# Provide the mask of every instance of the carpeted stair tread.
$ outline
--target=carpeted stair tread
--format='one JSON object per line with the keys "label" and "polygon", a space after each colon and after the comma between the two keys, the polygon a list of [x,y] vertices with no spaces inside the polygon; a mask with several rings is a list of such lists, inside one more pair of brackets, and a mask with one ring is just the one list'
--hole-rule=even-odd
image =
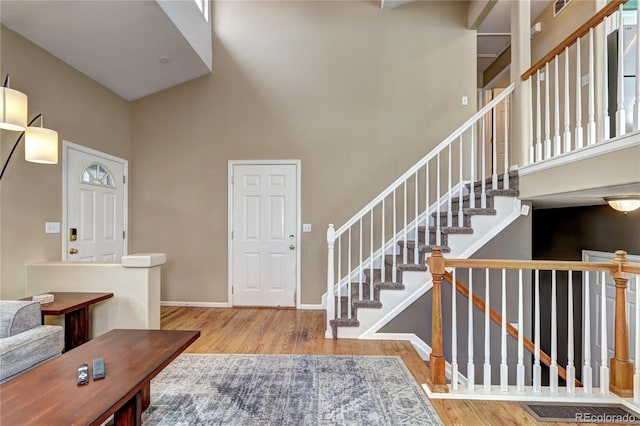
{"label": "carpeted stair tread", "polygon": [[[456,226],[450,227],[445,226],[440,228],[440,232],[443,234],[473,234],[473,228],[471,227],[460,227]],[[434,226],[430,226],[429,229],[430,232],[436,232],[437,228]],[[423,229],[425,228],[423,227],[419,227]]]}
{"label": "carpeted stair tread", "polygon": [[330,320],[330,325],[333,327],[358,327],[360,324],[358,320],[354,318],[349,319],[347,318],[340,318],[338,319],[334,319]]}
{"label": "carpeted stair tread", "polygon": [[506,196],[515,197],[519,196],[519,190],[513,189],[498,189],[496,190],[490,189],[486,191],[488,197],[501,196]]}

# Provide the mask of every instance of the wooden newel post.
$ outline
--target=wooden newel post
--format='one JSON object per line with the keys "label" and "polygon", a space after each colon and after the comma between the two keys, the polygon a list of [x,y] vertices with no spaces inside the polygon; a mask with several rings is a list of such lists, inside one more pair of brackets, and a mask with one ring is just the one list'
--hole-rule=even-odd
{"label": "wooden newel post", "polygon": [[432,392],[449,392],[446,380],[446,376],[445,359],[443,353],[442,318],[442,297],[441,290],[442,282],[445,272],[445,262],[439,247],[435,247],[430,257],[426,261],[433,279],[432,296],[432,349],[429,362],[430,377],[426,382]]}
{"label": "wooden newel post", "polygon": [[616,256],[613,262],[617,264],[619,268],[611,274],[615,282],[616,294],[615,304],[614,347],[614,355],[610,362],[610,383],[609,390],[613,393],[622,397],[633,397],[633,365],[630,361],[629,356],[629,330],[627,320],[627,308],[626,291],[629,279],[629,275],[621,270],[621,265],[627,261],[626,255],[625,251],[620,250],[615,252]]}

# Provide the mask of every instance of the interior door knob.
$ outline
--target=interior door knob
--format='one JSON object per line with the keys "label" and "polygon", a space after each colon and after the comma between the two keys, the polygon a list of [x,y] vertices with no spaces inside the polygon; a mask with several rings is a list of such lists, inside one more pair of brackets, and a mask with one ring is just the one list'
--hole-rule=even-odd
{"label": "interior door knob", "polygon": [[70,248],[69,250],[69,254],[73,255],[78,253],[78,250],[74,248]]}

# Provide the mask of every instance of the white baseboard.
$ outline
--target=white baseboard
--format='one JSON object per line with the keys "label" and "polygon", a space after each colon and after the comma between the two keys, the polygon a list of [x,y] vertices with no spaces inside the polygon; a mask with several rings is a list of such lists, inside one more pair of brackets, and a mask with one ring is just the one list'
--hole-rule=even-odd
{"label": "white baseboard", "polygon": [[325,309],[322,304],[301,304],[299,305],[298,305],[297,309],[302,310],[323,310]]}
{"label": "white baseboard", "polygon": [[227,308],[232,306],[229,303],[225,302],[199,302],[177,301],[161,301],[160,304],[161,306],[176,307],[195,307],[218,308]]}

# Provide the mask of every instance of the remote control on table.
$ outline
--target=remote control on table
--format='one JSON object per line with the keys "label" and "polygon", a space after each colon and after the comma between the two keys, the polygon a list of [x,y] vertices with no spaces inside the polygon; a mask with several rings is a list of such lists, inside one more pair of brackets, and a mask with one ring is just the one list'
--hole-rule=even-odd
{"label": "remote control on table", "polygon": [[88,365],[86,364],[82,364],[78,366],[77,371],[77,385],[85,385],[89,383],[89,378]]}
{"label": "remote control on table", "polygon": [[93,360],[93,380],[102,379],[105,377],[105,366],[104,359],[102,358],[98,358]]}

